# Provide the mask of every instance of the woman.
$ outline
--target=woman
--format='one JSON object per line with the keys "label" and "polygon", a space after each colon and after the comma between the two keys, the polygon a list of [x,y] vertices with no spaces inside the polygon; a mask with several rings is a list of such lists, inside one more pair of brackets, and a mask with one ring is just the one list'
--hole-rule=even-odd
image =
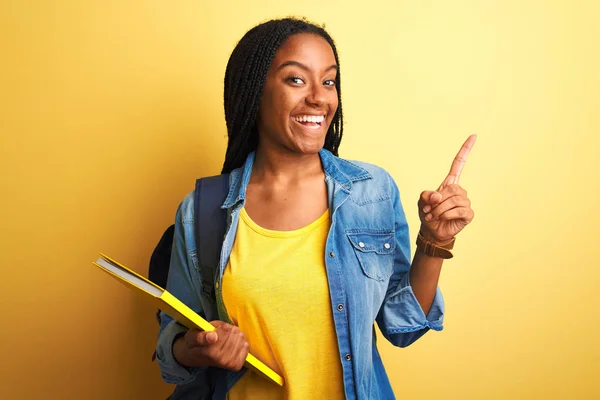
{"label": "woman", "polygon": [[[375,344],[375,320],[388,341],[401,348],[412,343],[430,329],[442,330],[444,302],[437,286],[443,259],[449,257],[456,234],[474,218],[466,193],[458,184],[458,176],[475,138],[469,138],[458,155],[447,178],[437,191],[424,191],[418,202],[421,223],[418,248],[411,264],[409,233],[398,190],[390,175],[377,166],[340,159],[337,154],[342,135],[342,114],[339,61],[334,42],[323,29],[302,20],[286,19],[266,22],[250,30],[236,46],[228,63],[225,78],[225,111],[229,141],[222,173],[230,173],[229,193],[223,206],[227,209],[228,221],[218,273],[215,279],[219,316],[214,333],[189,331],[164,316],[156,351],[164,380],[170,383],[206,382],[217,378],[208,371],[227,371],[226,393],[229,399],[390,399],[394,396]],[[178,208],[168,289],[199,313],[203,313],[192,224],[193,196],[191,192]],[[285,378],[282,388],[242,368],[248,350]]]}

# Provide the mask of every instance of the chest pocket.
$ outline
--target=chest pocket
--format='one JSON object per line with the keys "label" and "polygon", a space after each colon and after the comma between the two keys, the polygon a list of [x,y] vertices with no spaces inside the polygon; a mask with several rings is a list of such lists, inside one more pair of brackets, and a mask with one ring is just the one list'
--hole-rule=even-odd
{"label": "chest pocket", "polygon": [[348,232],[347,235],[353,247],[354,251],[364,274],[370,278],[380,281],[385,281],[392,275],[393,271],[395,245],[394,232],[382,233],[364,232]]}

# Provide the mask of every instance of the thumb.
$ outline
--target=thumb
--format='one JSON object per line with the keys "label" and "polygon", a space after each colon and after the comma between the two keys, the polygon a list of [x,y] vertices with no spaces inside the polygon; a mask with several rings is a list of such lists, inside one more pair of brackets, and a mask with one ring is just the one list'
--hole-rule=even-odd
{"label": "thumb", "polygon": [[206,332],[205,337],[206,342],[209,344],[213,344],[217,342],[218,340],[218,336],[217,332],[213,331],[209,332]]}
{"label": "thumb", "polygon": [[218,334],[214,331],[206,332],[208,331],[196,331],[190,343],[190,347],[199,347],[212,345],[218,341]]}
{"label": "thumb", "polygon": [[443,197],[440,193],[436,191],[426,190],[421,193],[418,203],[419,211],[420,215],[422,213],[423,215],[429,212],[441,201]]}

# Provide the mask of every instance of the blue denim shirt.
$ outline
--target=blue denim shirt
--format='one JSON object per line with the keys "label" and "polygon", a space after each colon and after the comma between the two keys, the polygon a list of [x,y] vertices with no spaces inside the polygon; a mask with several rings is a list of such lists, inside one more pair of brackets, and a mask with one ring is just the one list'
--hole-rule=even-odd
{"label": "blue denim shirt", "polygon": [[[391,176],[382,168],[366,163],[343,160],[323,149],[319,152],[326,179],[331,222],[324,256],[344,384],[346,399],[393,399],[394,395],[376,346],[375,321],[386,339],[396,346],[403,347],[410,345],[429,330],[442,330],[444,302],[440,291],[437,287],[432,307],[426,317],[415,296],[409,282],[411,255],[408,227],[397,186]],[[193,191],[183,200],[177,211],[168,290],[198,313],[202,313],[201,288],[194,235],[193,206]],[[222,297],[222,277],[232,249],[238,224],[240,209],[244,206],[246,190],[251,175],[254,157],[252,152],[242,167],[231,172],[229,194],[222,207],[227,209],[227,225],[215,285],[219,319],[230,322]],[[206,368],[186,368],[177,363],[172,354],[172,343],[178,333],[186,329],[163,314],[156,350],[158,362],[163,378],[167,383],[180,384],[191,382],[200,374],[205,373]],[[238,373],[229,372],[228,389],[244,374],[244,369]]]}

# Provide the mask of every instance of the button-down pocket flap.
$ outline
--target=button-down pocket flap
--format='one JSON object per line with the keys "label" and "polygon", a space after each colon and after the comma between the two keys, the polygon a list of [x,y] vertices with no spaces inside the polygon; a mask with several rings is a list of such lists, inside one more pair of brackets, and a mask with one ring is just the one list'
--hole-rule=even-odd
{"label": "button-down pocket flap", "polygon": [[394,233],[364,232],[348,232],[347,235],[353,247],[356,256],[363,272],[369,278],[379,281],[386,281],[391,275],[393,271],[393,267],[395,246]]}
{"label": "button-down pocket flap", "polygon": [[386,234],[362,233],[348,233],[347,235],[355,249],[364,252],[374,252],[378,254],[390,254],[394,252],[395,248],[395,241],[393,233]]}

